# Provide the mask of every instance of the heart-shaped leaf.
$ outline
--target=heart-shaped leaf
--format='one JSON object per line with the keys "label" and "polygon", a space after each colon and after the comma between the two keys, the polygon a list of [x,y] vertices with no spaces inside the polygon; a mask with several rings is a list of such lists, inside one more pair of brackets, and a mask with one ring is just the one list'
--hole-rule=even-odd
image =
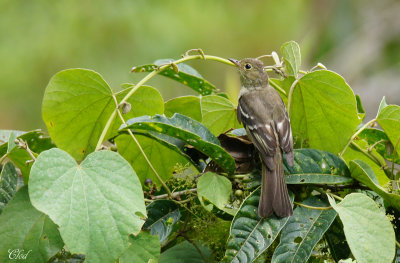
{"label": "heart-shaped leaf", "polygon": [[[227,244],[227,248],[225,258],[227,262],[248,263],[252,262],[270,246],[289,219],[289,217],[279,218],[273,215],[268,218],[263,219],[258,216],[257,210],[260,194],[260,188],[259,188],[250,194],[242,204],[239,210],[233,219]],[[290,195],[291,202],[293,202],[293,194]]]}
{"label": "heart-shaped leaf", "polygon": [[146,208],[148,217],[144,225],[143,224],[143,229],[148,229],[152,235],[158,235],[159,241],[161,243],[168,239],[169,235],[171,234],[172,230],[175,225],[179,220],[181,215],[179,210],[179,206],[174,202],[170,200],[157,200],[149,204]]}
{"label": "heart-shaped leaf", "polygon": [[[56,254],[62,248],[64,244],[56,225],[52,222],[48,216],[40,212],[33,207],[29,199],[28,190],[27,186],[24,186],[16,193],[14,197],[9,203],[3,212],[0,217],[0,262],[47,262],[49,258]],[[18,255],[25,257],[18,260]]]}
{"label": "heart-shaped leaf", "polygon": [[0,214],[4,209],[8,202],[12,199],[15,194],[17,190],[18,176],[15,168],[12,163],[9,162],[5,165],[4,165],[0,175]]}
{"label": "heart-shaped leaf", "polygon": [[296,79],[300,68],[301,62],[301,57],[300,48],[298,44],[294,41],[291,41],[284,43],[281,48],[281,50],[285,64],[286,72],[287,72],[289,76],[294,76]]}
{"label": "heart-shaped leaf", "polygon": [[[280,242],[273,255],[272,262],[282,262],[286,263],[297,262],[307,262],[314,248],[332,223],[337,214],[334,209],[324,210],[319,210],[298,206],[294,211],[293,216],[289,218],[288,222],[281,231]],[[330,205],[315,197],[311,197],[304,201],[303,204],[314,207],[327,207]]]}
{"label": "heart-shaped leaf", "polygon": [[218,135],[227,131],[230,129],[240,128],[241,126],[237,120],[236,107],[227,99],[223,97],[215,95],[208,96],[201,97],[202,122],[214,135],[218,136]]}
{"label": "heart-shaped leaf", "polygon": [[130,236],[130,245],[128,248],[119,259],[119,263],[129,263],[133,262],[138,263],[148,263],[152,260],[156,261],[160,256],[160,242],[157,236],[154,236],[148,232],[142,231],[136,236]]}
{"label": "heart-shaped leaf", "polygon": [[334,153],[339,153],[344,147],[354,133],[360,121],[357,110],[357,105],[354,93],[341,76],[331,71],[323,70],[319,70],[307,74],[299,79],[293,91],[290,109],[291,126],[296,144],[302,148],[314,148],[327,151]]}
{"label": "heart-shaped leaf", "polygon": [[200,122],[202,121],[202,115],[200,102],[200,98],[195,96],[185,96],[181,97],[173,98],[165,103],[165,114],[167,117],[171,117],[176,113],[178,113],[184,115],[193,119]]}
{"label": "heart-shaped leaf", "polygon": [[[189,66],[183,63],[177,64],[178,72],[176,72],[174,68],[170,67],[160,72],[159,74],[177,81],[191,88],[197,92],[202,95],[208,95],[213,93],[217,91],[214,85],[202,78],[202,77],[196,70]],[[149,64],[135,67],[130,71],[135,72],[151,72],[157,69],[159,65],[167,64],[172,62],[172,59],[164,59],[162,60],[158,60],[153,64]]]}
{"label": "heart-shaped leaf", "polygon": [[79,166],[70,155],[59,149],[55,148],[41,153],[32,167],[29,184],[29,192],[32,203],[37,209],[47,214],[59,227],[62,238],[69,249],[72,253],[85,254],[87,262],[114,262],[128,246],[128,236],[139,232],[144,222],[141,218],[146,214],[143,194],[139,180],[129,164],[117,153],[109,151],[93,152]]}
{"label": "heart-shaped leaf", "polygon": [[133,119],[127,121],[128,126],[123,129],[131,129],[139,131],[149,131],[164,134],[181,140],[197,149],[211,158],[222,168],[228,172],[233,173],[235,169],[235,164],[234,159],[218,144],[220,144],[217,138],[205,127],[199,122],[180,114],[175,114],[172,118],[168,118],[158,115],[150,119],[141,118]]}
{"label": "heart-shaped leaf", "polygon": [[343,223],[345,235],[350,248],[357,262],[362,263],[375,262],[386,263],[391,263],[395,255],[395,234],[392,226],[389,220],[372,199],[361,193],[351,193],[344,198],[340,203],[336,204],[335,200],[328,195],[329,202],[339,215],[340,218]]}
{"label": "heart-shaped leaf", "polygon": [[361,160],[354,160],[350,162],[350,166],[351,176],[371,189],[381,196],[385,200],[393,207],[400,211],[400,195],[392,193],[388,193],[384,188],[380,186],[378,180],[375,175],[372,169],[368,164]]}

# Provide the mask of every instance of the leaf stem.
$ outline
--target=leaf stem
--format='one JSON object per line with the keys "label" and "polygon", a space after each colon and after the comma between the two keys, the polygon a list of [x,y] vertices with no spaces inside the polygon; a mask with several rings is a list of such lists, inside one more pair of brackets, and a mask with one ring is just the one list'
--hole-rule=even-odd
{"label": "leaf stem", "polygon": [[400,249],[400,244],[396,239],[395,242],[398,248]]}
{"label": "leaf stem", "polygon": [[275,83],[270,81],[269,84],[274,87],[274,88],[278,90],[287,97],[287,94],[285,90],[284,90]]}
{"label": "leaf stem", "polygon": [[[172,193],[171,198],[175,198],[182,195],[192,193],[197,192],[197,188],[192,188],[194,189],[188,189]],[[164,199],[168,197],[168,195],[167,194],[163,194],[161,195],[155,196],[154,195],[153,200]]]}
{"label": "leaf stem", "polygon": [[369,126],[376,122],[376,119],[373,119],[371,120],[364,125],[355,133],[353,135],[345,146],[343,150],[338,154],[341,158],[345,152],[346,151],[348,147],[355,138],[365,129]]}
{"label": "leaf stem", "polygon": [[292,100],[293,94],[294,89],[300,79],[301,78],[297,79],[292,83],[292,84],[289,91],[288,100],[288,105],[287,109],[289,117],[290,117]]}
{"label": "leaf stem", "polygon": [[[153,172],[161,183],[164,188],[167,192],[169,197],[172,198],[172,194],[170,189],[169,188],[158,173],[150,161],[147,156],[136,137],[134,136],[133,132],[129,129],[128,128],[128,132],[138,147],[143,156]],[[113,96],[116,106],[116,111],[118,114],[123,124],[126,124],[126,122],[123,117],[122,114],[118,108],[118,104],[117,100],[115,96]]]}
{"label": "leaf stem", "polygon": [[301,203],[295,202],[293,203],[295,204],[309,209],[318,210],[327,210],[332,209],[332,206],[326,207],[319,207],[309,206]]}

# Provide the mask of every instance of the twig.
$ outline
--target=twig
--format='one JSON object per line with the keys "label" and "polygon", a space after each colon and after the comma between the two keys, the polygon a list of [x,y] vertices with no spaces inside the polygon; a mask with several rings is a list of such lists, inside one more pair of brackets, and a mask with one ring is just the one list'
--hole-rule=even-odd
{"label": "twig", "polygon": [[353,135],[345,146],[343,150],[338,154],[341,158],[342,157],[348,147],[355,138],[366,128],[376,122],[376,119],[372,119],[372,120],[368,122],[363,126],[355,133]]}
{"label": "twig", "polygon": [[[197,188],[192,188],[194,189],[188,189],[172,193],[171,196],[171,198],[175,198],[181,195],[187,194],[190,193],[197,192]],[[164,199],[168,197],[168,194],[164,194],[156,196],[155,196],[151,199],[155,200],[160,199]]]}
{"label": "twig", "polygon": [[309,209],[318,210],[327,210],[332,209],[332,206],[326,207],[319,207],[309,206],[301,203],[295,202],[293,203],[295,204]]}

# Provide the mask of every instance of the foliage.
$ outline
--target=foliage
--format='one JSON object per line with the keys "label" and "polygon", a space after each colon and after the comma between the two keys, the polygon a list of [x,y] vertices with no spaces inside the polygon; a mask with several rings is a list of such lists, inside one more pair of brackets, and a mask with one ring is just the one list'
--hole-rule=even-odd
{"label": "foliage", "polygon": [[[114,92],[101,75],[91,70],[71,69],[59,72],[51,79],[44,96],[42,112],[50,137],[40,132],[1,131],[3,143],[0,147],[2,169],[0,181],[0,240],[8,240],[0,245],[0,257],[3,261],[10,257],[10,249],[21,251],[32,261],[139,262],[267,262],[317,262],[321,259],[366,262],[392,262],[396,252],[393,222],[400,209],[399,180],[395,165],[386,166],[386,161],[395,163],[399,161],[400,121],[399,106],[382,103],[376,118],[360,126],[365,113],[360,100],[341,76],[325,69],[302,71],[300,49],[296,42],[287,42],[282,47],[283,61],[273,52],[275,76],[269,81],[280,93],[289,110],[295,142],[294,165],[283,164],[294,210],[293,217],[279,218],[274,215],[268,218],[259,218],[257,214],[261,178],[257,153],[236,118],[236,108],[217,88],[184,62],[196,59],[213,60],[232,65],[227,59],[203,54],[188,54],[177,60],[163,60],[134,68],[133,72],[148,72],[137,84],[124,84],[122,91]],[[186,85],[201,95],[180,97],[164,102],[158,90],[143,84],[159,74]],[[383,129],[373,128],[377,122]]]}

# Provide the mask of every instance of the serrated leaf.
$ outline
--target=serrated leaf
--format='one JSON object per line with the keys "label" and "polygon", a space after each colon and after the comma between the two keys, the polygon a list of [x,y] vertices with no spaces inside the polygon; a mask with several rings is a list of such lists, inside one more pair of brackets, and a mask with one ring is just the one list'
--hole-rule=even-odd
{"label": "serrated leaf", "polygon": [[395,255],[395,236],[392,225],[389,220],[372,199],[361,193],[351,193],[344,198],[340,203],[336,204],[335,200],[328,195],[329,202],[338,214],[344,226],[344,230],[347,241],[352,252],[358,263],[380,262],[381,263],[391,263]]}
{"label": "serrated leaf", "polygon": [[[294,211],[293,216],[289,218],[289,220],[281,231],[280,242],[273,255],[272,262],[282,262],[286,263],[295,262],[307,262],[314,248],[332,223],[336,216],[336,212],[332,209],[326,210],[318,210],[306,208],[307,207],[298,206]],[[315,197],[311,197],[304,201],[303,204],[315,207],[327,207],[330,205]]]}
{"label": "serrated leaf", "polygon": [[[293,166],[289,166],[284,157],[284,170],[286,182],[288,184],[320,184],[322,185],[327,184],[331,185],[340,184],[340,185],[347,184],[351,184],[355,181],[351,178],[349,170],[345,162],[335,155],[331,153],[314,149],[294,149],[294,162]],[[261,172],[259,171],[251,174],[252,180],[248,185],[248,187],[253,188],[261,184]]]}
{"label": "serrated leaf", "polygon": [[12,163],[9,162],[4,165],[0,175],[0,215],[4,209],[9,201],[12,199],[15,194],[17,190],[18,176],[16,171],[15,168]]}
{"label": "serrated leaf", "polygon": [[176,113],[178,113],[189,117],[197,121],[201,122],[202,120],[202,115],[200,102],[200,98],[195,96],[185,96],[181,97],[178,97],[165,102],[165,113],[166,117],[171,117]]}
{"label": "serrated leaf", "polygon": [[162,253],[159,260],[159,263],[172,263],[170,262],[179,263],[209,263],[213,262],[211,253],[210,249],[198,243],[196,245],[197,247],[187,241],[178,244]]}
{"label": "serrated leaf", "polygon": [[378,180],[375,175],[373,170],[368,164],[361,160],[354,160],[350,162],[350,166],[351,176],[355,179],[362,183],[378,194],[392,206],[400,212],[400,195],[392,193],[388,193],[384,188],[380,186]]}
{"label": "serrated leaf", "polygon": [[172,231],[172,230],[175,225],[179,220],[181,216],[180,212],[179,207],[176,203],[170,200],[156,200],[150,204],[146,207],[148,219],[147,217],[145,224],[143,225],[143,229],[150,230],[151,235],[157,235],[160,243],[162,243],[167,240]]}
{"label": "serrated leaf", "polygon": [[[56,226],[48,216],[35,209],[31,204],[29,199],[27,186],[24,186],[18,191],[13,199],[9,203],[3,212],[0,217],[0,249],[0,262],[7,262],[14,261],[19,262],[45,262],[59,251],[64,245]],[[26,255],[26,259],[16,260],[19,251],[21,256],[21,254]]]}
{"label": "serrated leaf", "polygon": [[[233,219],[227,244],[227,248],[225,258],[227,262],[250,263],[265,251],[270,246],[289,219],[289,217],[279,218],[273,215],[268,218],[263,219],[258,216],[257,210],[260,194],[260,188],[258,188],[245,199],[236,215]],[[290,199],[293,203],[293,194],[290,194]]]}
{"label": "serrated leaf", "polygon": [[45,213],[58,225],[62,237],[66,245],[72,253],[85,254],[87,262],[114,262],[128,246],[128,236],[139,232],[144,222],[141,218],[146,214],[143,194],[139,180],[130,165],[117,153],[109,151],[102,151],[91,153],[79,166],[69,154],[59,149],[55,148],[40,154],[32,167],[29,184],[29,192],[32,203],[36,208]]}
{"label": "serrated leaf", "polygon": [[180,140],[192,146],[212,159],[222,168],[228,172],[233,173],[235,169],[235,160],[218,144],[220,144],[217,138],[204,126],[201,123],[183,115],[175,114],[172,118],[168,118],[158,115],[152,118],[144,118],[132,119],[127,121],[128,126],[123,129],[131,129],[139,131],[149,131],[163,134]]}
{"label": "serrated leaf", "polygon": [[291,41],[284,43],[281,48],[281,52],[282,52],[286,70],[289,76],[293,76],[297,78],[301,63],[301,57],[300,48],[298,44],[294,41]]}
{"label": "serrated leaf", "polygon": [[307,74],[300,78],[294,88],[290,110],[291,125],[295,141],[298,146],[302,148],[314,148],[327,151],[334,153],[339,153],[344,147],[354,133],[360,121],[357,111],[357,105],[354,93],[341,76],[331,71],[323,70],[319,70]]}
{"label": "serrated leaf", "polygon": [[236,107],[227,99],[220,96],[214,95],[206,96],[201,98],[201,108],[203,117],[202,122],[214,135],[218,136],[218,135],[227,131],[230,129],[240,128],[241,126],[237,120]]}
{"label": "serrated leaf", "polygon": [[198,198],[202,204],[209,211],[213,208],[209,209],[202,200],[204,199],[210,202],[218,208],[223,210],[228,203],[230,195],[232,192],[232,185],[229,179],[225,177],[211,172],[207,172],[201,176],[198,180],[197,185],[197,190]]}
{"label": "serrated leaf", "polygon": [[[191,67],[183,63],[179,63],[181,64],[177,64],[178,72],[177,72],[171,67],[168,68],[160,72],[159,74],[177,81],[191,88],[197,92],[202,95],[208,95],[213,93],[217,91],[214,85],[202,78],[200,74],[195,70]],[[162,59],[164,60],[159,60],[154,63],[156,64],[149,64],[135,67],[130,71],[135,72],[151,72],[157,69],[158,65],[167,64],[173,61],[172,59]]]}
{"label": "serrated leaf", "polygon": [[119,263],[129,263],[133,262],[138,263],[147,263],[151,260],[155,260],[157,262],[160,256],[160,249],[161,251],[160,242],[158,237],[152,235],[148,232],[142,231],[136,236],[130,236],[130,245],[128,248],[119,259]]}
{"label": "serrated leaf", "polygon": [[101,75],[93,71],[84,69],[70,69],[59,72],[52,77],[46,89],[43,100],[42,109],[42,116],[51,137],[57,146],[72,155],[78,161],[83,160],[85,156],[94,151],[97,143],[109,117],[116,106],[113,97],[112,91]]}
{"label": "serrated leaf", "polygon": [[388,105],[381,110],[377,118],[377,121],[389,138],[391,142],[395,148],[397,155],[400,155],[400,106],[396,105]]}
{"label": "serrated leaf", "polygon": [[155,170],[164,182],[172,177],[174,173],[180,172],[187,169],[193,171],[198,171],[187,155],[183,154],[177,146],[155,137],[149,137],[145,135],[137,134],[134,135],[139,144],[143,150],[144,154],[143,154],[134,140],[129,135],[121,134],[115,140],[118,148],[118,152],[130,163],[136,172],[143,186],[146,179],[151,179],[160,188],[161,183],[148,162],[145,157],[145,155]]}

